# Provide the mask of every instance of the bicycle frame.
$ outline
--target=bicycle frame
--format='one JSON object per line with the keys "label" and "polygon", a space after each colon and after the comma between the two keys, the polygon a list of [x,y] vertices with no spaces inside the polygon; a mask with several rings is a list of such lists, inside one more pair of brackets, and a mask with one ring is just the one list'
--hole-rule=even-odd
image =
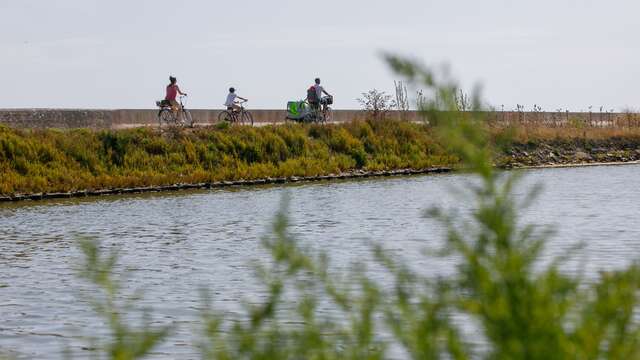
{"label": "bicycle frame", "polygon": [[243,124],[248,123],[251,125],[254,123],[252,114],[247,110],[245,109],[244,105],[247,101],[245,100],[234,102],[234,106],[226,106],[226,110],[221,111],[218,115],[218,121],[226,121],[232,123],[239,123]]}
{"label": "bicycle frame", "polygon": [[240,110],[243,111],[244,111],[244,103],[248,102],[245,100],[240,100],[242,101],[238,101],[237,103],[240,107]]}
{"label": "bicycle frame", "polygon": [[326,115],[329,110],[331,110],[330,106],[322,103],[318,103],[317,108],[314,108],[307,100],[303,100],[311,110],[311,113],[316,120],[316,121],[320,120],[321,121],[326,121]]}
{"label": "bicycle frame", "polygon": [[[179,108],[174,113],[172,106],[169,104],[165,103],[161,106],[159,101],[157,103],[161,109],[158,113],[159,120],[163,112],[168,112],[173,114],[171,122],[176,123],[180,122],[182,125],[187,124],[192,127],[194,122],[192,117],[186,108],[186,95],[181,95],[179,98]],[[160,125],[162,128],[162,120]]]}
{"label": "bicycle frame", "polygon": [[242,101],[238,101],[236,104],[240,106],[240,108],[239,110],[233,109],[229,111],[234,119],[234,122],[236,122],[245,110],[244,105],[247,101],[245,100],[240,100]]}

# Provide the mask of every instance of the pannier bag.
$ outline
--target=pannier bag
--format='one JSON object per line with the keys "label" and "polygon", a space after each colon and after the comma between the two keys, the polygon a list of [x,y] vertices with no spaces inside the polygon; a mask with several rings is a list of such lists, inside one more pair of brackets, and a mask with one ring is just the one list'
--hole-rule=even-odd
{"label": "pannier bag", "polygon": [[156,101],[156,106],[161,107],[170,107],[171,105],[169,101],[167,100],[163,100],[159,101]]}

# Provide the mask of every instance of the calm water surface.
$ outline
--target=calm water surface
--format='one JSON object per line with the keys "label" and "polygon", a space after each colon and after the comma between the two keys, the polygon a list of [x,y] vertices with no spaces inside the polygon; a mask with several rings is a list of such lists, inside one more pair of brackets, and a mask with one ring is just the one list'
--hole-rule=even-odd
{"label": "calm water surface", "polygon": [[[289,193],[292,231],[308,246],[329,251],[334,270],[346,269],[352,262],[370,260],[372,243],[377,242],[425,274],[445,274],[452,271],[454,260],[426,258],[422,250],[426,247],[434,248],[441,244],[441,226],[421,217],[423,210],[434,205],[457,207],[464,216],[472,204],[450,192],[451,187],[465,187],[471,179],[466,174],[442,175],[223,190],[0,205],[0,353],[20,358],[61,358],[63,349],[70,348],[78,357],[88,356],[86,336],[104,334],[104,324],[95,317],[86,299],[93,288],[78,278],[76,268],[81,257],[75,243],[79,236],[97,237],[105,248],[120,249],[119,274],[125,276],[123,283],[126,292],[144,289],[144,305],[153,309],[154,323],[175,325],[174,334],[154,354],[153,358],[198,358],[197,347],[198,315],[202,305],[199,289],[205,287],[211,290],[215,307],[227,313],[238,312],[242,300],[253,301],[261,299],[265,291],[255,282],[252,261],[267,259],[259,240],[266,234],[283,195]],[[564,269],[569,272],[584,270],[587,278],[594,278],[598,270],[618,268],[640,257],[640,190],[640,165],[528,170],[518,195],[523,198],[526,187],[543,182],[545,190],[532,207],[523,212],[525,222],[554,225],[558,231],[548,244],[545,259],[565,253],[580,241],[586,246]],[[385,282],[384,276],[373,266],[371,276]]]}

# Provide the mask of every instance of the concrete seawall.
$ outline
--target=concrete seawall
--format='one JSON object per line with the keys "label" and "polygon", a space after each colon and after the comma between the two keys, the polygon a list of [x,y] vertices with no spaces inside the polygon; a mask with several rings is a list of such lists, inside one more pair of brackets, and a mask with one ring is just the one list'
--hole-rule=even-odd
{"label": "concrete seawall", "polygon": [[[18,128],[80,128],[113,129],[146,126],[154,126],[158,124],[157,116],[158,110],[135,109],[101,110],[68,109],[11,109],[7,110],[0,110],[0,124]],[[282,110],[251,110],[255,123],[280,123],[285,121],[286,111]],[[197,125],[210,125],[216,123],[221,110],[207,110],[195,109],[190,111]],[[365,114],[360,111],[344,110],[334,110],[334,121],[343,122],[363,117]],[[414,117],[418,114],[410,114]]]}
{"label": "concrete seawall", "polygon": [[[14,128],[57,128],[66,129],[75,128],[116,129],[157,125],[157,110],[143,109],[95,110],[73,109],[9,109],[0,111],[0,123]],[[542,112],[493,112],[488,114],[488,121],[501,125],[518,123],[523,124],[535,124],[547,126],[566,126],[564,125],[599,127],[640,127],[640,114],[634,113]],[[281,123],[285,121],[286,112],[282,110],[251,110],[256,124]],[[207,110],[198,109],[190,110],[196,123],[200,125],[211,125],[217,122],[218,114],[223,110]],[[333,122],[344,122],[367,118],[367,113],[360,110],[333,110]],[[393,111],[388,114],[388,118],[416,121],[423,119],[422,115],[415,111],[402,112],[398,111]]]}

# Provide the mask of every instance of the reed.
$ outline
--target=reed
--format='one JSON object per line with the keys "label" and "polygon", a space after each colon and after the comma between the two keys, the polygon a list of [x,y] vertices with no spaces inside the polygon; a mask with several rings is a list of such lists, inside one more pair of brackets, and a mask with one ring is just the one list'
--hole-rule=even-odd
{"label": "reed", "polygon": [[562,139],[565,140],[580,139],[585,140],[600,140],[616,138],[623,138],[640,140],[640,128],[636,127],[587,127],[583,128],[579,127],[552,127],[541,125],[516,125],[505,128],[491,128],[491,132],[494,136],[498,137],[506,132],[512,133],[512,141],[517,142],[524,143],[532,141],[545,141]]}

